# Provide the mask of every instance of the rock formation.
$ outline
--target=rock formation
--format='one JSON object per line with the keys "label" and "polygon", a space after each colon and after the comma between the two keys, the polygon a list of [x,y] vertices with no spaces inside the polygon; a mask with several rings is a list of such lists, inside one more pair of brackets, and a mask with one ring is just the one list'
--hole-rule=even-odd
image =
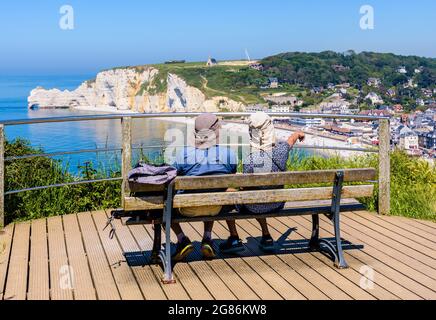
{"label": "rock formation", "polygon": [[29,108],[78,108],[90,110],[125,111],[157,113],[162,112],[198,112],[207,111],[214,112],[223,110],[230,111],[240,111],[244,108],[243,104],[225,97],[217,97],[207,98],[200,89],[190,86],[180,77],[171,73],[164,75],[155,67],[147,67],[133,68],[128,67],[109,70],[98,73],[95,80],[86,81],[73,91],[65,90],[37,88],[31,91],[28,101]]}

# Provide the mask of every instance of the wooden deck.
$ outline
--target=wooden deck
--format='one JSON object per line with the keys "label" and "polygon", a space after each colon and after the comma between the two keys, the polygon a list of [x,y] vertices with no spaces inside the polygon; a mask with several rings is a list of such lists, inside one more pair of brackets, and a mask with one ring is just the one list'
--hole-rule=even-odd
{"label": "wooden deck", "polygon": [[[238,221],[241,237],[245,240],[246,251],[239,257],[220,257],[212,261],[202,261],[198,254],[193,254],[188,263],[179,263],[174,267],[177,283],[173,285],[161,285],[162,271],[160,267],[147,265],[152,243],[150,226],[138,226],[124,227],[117,222],[117,233],[114,239],[108,239],[108,230],[102,231],[108,211],[66,215],[10,225],[0,235],[0,300],[19,299],[177,299],[436,299],[436,223],[396,217],[386,217],[364,212],[356,213],[346,213],[342,215],[342,235],[345,240],[363,248],[346,250],[345,256],[351,268],[343,270],[337,270],[324,254],[303,250],[307,242],[299,240],[310,237],[311,222],[309,217],[270,219],[271,231],[280,244],[280,251],[274,255],[263,255],[258,252],[257,244],[260,231],[256,221]],[[202,226],[201,222],[182,225],[198,248]],[[217,222],[214,229],[215,238],[225,239],[227,235],[225,224]],[[321,236],[332,237],[332,228],[325,218],[321,220]]]}

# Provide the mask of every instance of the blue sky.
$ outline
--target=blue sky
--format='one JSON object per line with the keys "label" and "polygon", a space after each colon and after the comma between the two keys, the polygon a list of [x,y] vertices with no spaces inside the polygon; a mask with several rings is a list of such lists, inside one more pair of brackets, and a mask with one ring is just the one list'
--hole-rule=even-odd
{"label": "blue sky", "polygon": [[[185,59],[189,61],[202,61],[211,55],[219,60],[245,58],[245,47],[253,59],[287,51],[319,51],[326,50],[343,51],[350,49],[436,57],[436,0],[407,1],[403,0],[329,0],[271,0],[267,1],[253,0],[218,0],[214,1],[200,0],[126,0],[122,1],[84,0],[1,0],[0,5],[0,74],[68,74],[94,73],[102,69],[117,66],[134,65],[160,62],[170,59]],[[60,7],[67,4],[74,8],[75,30],[63,30],[59,27]],[[374,8],[375,30],[360,30],[360,6],[370,4]]]}

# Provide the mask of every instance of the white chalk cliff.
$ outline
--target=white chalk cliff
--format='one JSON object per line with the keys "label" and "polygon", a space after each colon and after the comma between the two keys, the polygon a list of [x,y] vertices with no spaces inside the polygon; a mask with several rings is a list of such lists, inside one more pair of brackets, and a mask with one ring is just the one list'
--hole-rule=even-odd
{"label": "white chalk cliff", "polygon": [[39,87],[32,90],[28,99],[29,108],[80,108],[89,110],[128,111],[153,113],[162,112],[199,112],[208,111],[213,112],[222,110],[233,111],[240,111],[244,109],[244,105],[226,97],[213,97],[208,99],[200,89],[190,86],[179,76],[169,73],[163,77],[157,68],[149,67],[141,68],[121,68],[109,70],[98,73],[96,79],[91,81],[86,81],[73,91],[53,89],[46,89]]}

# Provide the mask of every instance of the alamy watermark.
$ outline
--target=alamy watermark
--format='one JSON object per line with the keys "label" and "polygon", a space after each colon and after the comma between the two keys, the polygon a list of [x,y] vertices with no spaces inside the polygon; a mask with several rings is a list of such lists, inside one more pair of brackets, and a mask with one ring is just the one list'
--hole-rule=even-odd
{"label": "alamy watermark", "polygon": [[74,288],[74,271],[72,266],[68,265],[64,265],[60,267],[59,272],[59,285],[60,289],[65,290],[69,290]]}
{"label": "alamy watermark", "polygon": [[61,5],[59,12],[61,15],[59,22],[59,25],[60,29],[65,30],[74,30],[75,26],[74,13],[74,8],[70,5],[63,5],[62,7]]}
{"label": "alamy watermark", "polygon": [[359,284],[362,289],[366,290],[370,290],[374,289],[374,282],[375,272],[373,268],[369,266],[365,265],[363,265],[360,269],[359,271],[362,276],[361,277],[360,282]]}
{"label": "alamy watermark", "polygon": [[374,28],[374,8],[370,5],[362,5],[360,8],[360,14],[362,15],[359,22],[360,28],[363,30],[373,30]]}

